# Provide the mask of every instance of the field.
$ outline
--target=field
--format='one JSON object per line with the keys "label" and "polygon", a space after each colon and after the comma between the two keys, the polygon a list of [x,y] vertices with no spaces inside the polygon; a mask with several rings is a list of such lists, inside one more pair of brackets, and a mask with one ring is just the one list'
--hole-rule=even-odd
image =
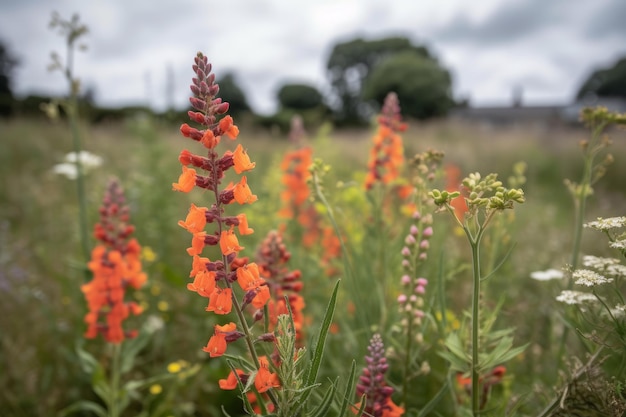
{"label": "field", "polygon": [[[523,188],[525,202],[495,214],[481,241],[481,281],[481,347],[487,356],[499,349],[497,341],[511,336],[513,353],[481,371],[479,385],[487,405],[481,415],[568,415],[559,406],[575,407],[575,400],[597,409],[595,416],[624,406],[625,336],[623,275],[607,286],[593,288],[611,309],[596,303],[569,305],[555,300],[565,288],[591,292],[591,288],[571,284],[571,270],[561,279],[542,281],[529,278],[534,271],[561,270],[572,261],[573,253],[623,259],[623,250],[609,248],[606,234],[584,227],[579,252],[575,244],[577,206],[563,180],[581,182],[586,164],[579,142],[592,139],[590,130],[581,126],[549,129],[530,126],[489,127],[448,120],[426,123],[412,123],[401,135],[406,160],[397,179],[365,190],[368,159],[378,124],[374,120],[370,129],[335,130],[328,124],[307,132],[303,142],[329,169],[318,168],[304,205],[312,207],[317,234],[305,245],[307,229],[295,216],[280,216],[286,202],[283,157],[296,148],[285,136],[241,124],[236,142],[223,137],[219,148],[234,150],[240,142],[256,166],[246,174],[251,191],[259,198],[254,204],[225,208],[231,216],[243,211],[255,233],[238,237],[242,255],[253,261],[270,230],[279,230],[290,256],[286,268],[301,271],[303,310],[298,342],[314,358],[316,338],[337,281],[337,301],[317,379],[321,386],[311,390],[309,411],[314,410],[330,386],[338,386],[326,415],[338,415],[354,359],[357,379],[366,365],[367,346],[375,332],[381,335],[389,368],[384,374],[394,402],[406,409],[405,415],[471,415],[471,375],[455,368],[454,337],[463,351],[471,352],[473,259],[467,236],[449,213],[437,211],[426,193],[410,196],[421,210],[419,219],[395,191],[399,185],[416,185],[411,156],[433,148],[444,153],[442,163],[434,168],[425,188],[460,190],[461,179],[474,172],[493,173],[510,189]],[[110,406],[94,386],[108,380],[116,347],[101,338],[85,339],[87,306],[81,286],[91,278],[81,240],[79,200],[76,181],[52,171],[73,148],[71,132],[65,121],[15,119],[0,121],[0,321],[0,416],[54,416],[76,403],[82,404],[73,415],[110,415]],[[130,358],[120,381],[126,408],[119,416],[209,416],[244,413],[237,390],[221,390],[217,383],[231,372],[226,360],[202,351],[217,324],[238,320],[234,313],[222,317],[204,310],[208,301],[185,288],[190,281],[189,233],[176,223],[186,218],[190,203],[208,207],[215,201],[213,193],[197,188],[186,194],[171,191],[181,172],[178,156],[184,148],[196,153],[202,146],[182,136],[177,125],[145,117],[114,124],[79,125],[83,149],[101,157],[103,164],[87,170],[84,180],[89,252],[97,243],[92,233],[109,179],[116,177],[124,190],[147,281],[143,287],[126,294],[145,310],[129,319],[128,328],[141,329],[139,337],[123,341],[121,355]],[[595,167],[609,151],[615,159],[587,196],[583,222],[626,215],[626,131],[612,128],[605,130],[614,143],[598,154]],[[429,281],[418,293],[419,320],[407,319],[403,309],[403,250],[409,232],[420,238],[422,258],[414,260],[411,281],[421,276]],[[242,340],[229,343],[227,358],[234,362],[250,354]],[[526,162],[525,171],[513,172],[517,162]],[[204,254],[212,259],[220,254],[207,247]],[[239,180],[229,171],[223,184]],[[432,211],[432,224],[422,221]],[[349,403],[360,402],[353,393]],[[455,181],[452,167],[461,174]]]}

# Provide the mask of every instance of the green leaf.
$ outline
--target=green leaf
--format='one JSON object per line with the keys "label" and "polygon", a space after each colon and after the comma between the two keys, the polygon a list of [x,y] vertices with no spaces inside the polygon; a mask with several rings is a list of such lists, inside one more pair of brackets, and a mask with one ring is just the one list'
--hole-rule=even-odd
{"label": "green leaf", "polygon": [[82,343],[78,342],[76,345],[76,351],[81,367],[86,374],[91,375],[97,368],[102,366],[99,363],[91,354],[86,351],[82,349]]}
{"label": "green leaf", "polygon": [[331,384],[331,385],[325,394],[317,408],[312,411],[312,414],[308,414],[312,417],[321,417],[326,416],[334,398],[334,396],[339,377]]}
{"label": "green leaf", "polygon": [[135,358],[143,348],[145,348],[149,342],[151,338],[151,334],[144,328],[139,332],[138,336],[132,339],[127,340],[122,347],[121,360],[121,373],[123,374],[129,371],[133,368]]}
{"label": "green leaf", "polygon": [[76,412],[83,411],[89,411],[95,414],[99,417],[107,417],[107,413],[106,409],[99,404],[89,401],[83,400],[75,403],[71,405],[60,411],[57,417],[64,417]]}
{"label": "green leaf", "polygon": [[343,417],[348,410],[349,404],[354,392],[355,385],[356,367],[356,363],[354,359],[351,365],[350,374],[349,378],[346,384],[346,387],[341,405],[340,411],[337,417]]}
{"label": "green leaf", "polygon": [[416,417],[424,417],[428,415],[443,397],[449,386],[449,380],[446,380],[446,382],[435,395],[420,411]]}
{"label": "green leaf", "polygon": [[361,397],[360,401],[360,405],[359,409],[356,413],[355,416],[357,417],[361,417],[364,411],[366,404],[366,396],[364,393]]}
{"label": "green leaf", "polygon": [[455,355],[448,351],[442,351],[437,354],[448,361],[452,370],[456,371],[465,372],[469,369],[470,365],[465,361],[459,358]]}
{"label": "green leaf", "polygon": [[104,369],[99,365],[92,374],[91,383],[94,391],[103,401],[108,402],[110,398],[110,392],[111,388],[109,385]]}
{"label": "green leaf", "polygon": [[230,359],[226,359],[226,361],[231,370],[234,374],[237,380],[237,384],[240,391],[242,395],[241,395],[244,405],[244,409],[248,414],[253,415],[255,414],[252,406],[249,400],[247,395],[245,395],[245,390],[242,382],[239,376],[236,371],[236,368]]}
{"label": "green leaf", "polygon": [[451,333],[447,338],[445,342],[445,346],[449,349],[451,353],[466,362],[471,364],[471,356],[464,349],[461,341],[457,333]]}
{"label": "green leaf", "polygon": [[324,346],[333,317],[335,309],[339,284],[340,280],[336,283],[323,320],[317,338],[317,342],[313,354],[313,358],[307,374],[306,385],[312,385],[315,383],[321,363],[324,351]]}

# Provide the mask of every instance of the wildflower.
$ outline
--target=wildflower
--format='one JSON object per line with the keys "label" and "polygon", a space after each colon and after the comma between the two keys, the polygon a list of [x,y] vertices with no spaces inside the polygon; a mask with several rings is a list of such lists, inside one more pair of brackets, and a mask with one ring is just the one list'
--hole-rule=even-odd
{"label": "wildflower", "polygon": [[196,184],[196,170],[185,167],[187,166],[182,166],[182,173],[179,178],[178,182],[172,184],[173,190],[184,192],[190,192]]}
{"label": "wildflower", "polygon": [[78,175],[78,163],[84,171],[85,171],[101,166],[103,162],[103,158],[87,151],[81,150],[78,154],[75,152],[71,152],[65,155],[64,162],[57,164],[53,167],[53,173],[66,176],[68,179],[73,180],[77,179]]}
{"label": "wildflower", "polygon": [[626,216],[622,216],[620,217],[604,218],[598,217],[596,221],[589,222],[583,225],[586,227],[591,228],[602,231],[606,231],[610,229],[621,228],[626,226]]}
{"label": "wildflower", "polygon": [[387,360],[384,355],[384,346],[381,338],[379,334],[374,334],[371,339],[368,347],[369,355],[365,357],[367,365],[363,370],[356,387],[356,395],[359,397],[366,395],[366,405],[364,409],[364,414],[370,415],[376,417],[391,417],[403,415],[404,409],[394,404],[391,398],[393,392],[393,388],[387,385],[385,379],[385,374],[388,368]]}
{"label": "wildflower", "polygon": [[155,396],[160,394],[163,390],[162,386],[159,384],[152,384],[149,389],[150,394]]}
{"label": "wildflower", "polygon": [[404,162],[402,139],[398,133],[406,130],[406,125],[401,122],[400,108],[396,93],[389,93],[385,99],[381,114],[378,118],[379,127],[377,132],[373,139],[373,146],[370,151],[370,156],[368,164],[368,171],[365,181],[365,188],[369,190],[378,182],[382,184],[388,184],[394,180],[399,176],[400,168]]}
{"label": "wildflower", "polygon": [[180,361],[176,361],[178,362],[173,362],[169,364],[168,363],[167,370],[169,373],[174,374],[178,373],[182,370],[182,366]]}
{"label": "wildflower", "polygon": [[272,388],[276,388],[280,387],[280,381],[277,374],[269,371],[267,363],[261,365],[257,373],[254,381],[255,387],[259,393],[265,392]]}
{"label": "wildflower", "polygon": [[226,379],[220,379],[218,382],[220,388],[224,390],[233,390],[237,388],[238,382],[237,377],[238,376],[244,385],[246,384],[248,379],[248,375],[242,370],[236,368],[237,376],[231,371]]}
{"label": "wildflower", "polygon": [[239,246],[238,237],[234,234],[232,226],[228,231],[222,231],[219,242],[221,250],[223,255],[229,255],[240,251],[244,249],[243,247]]}
{"label": "wildflower", "polygon": [[538,281],[546,281],[558,279],[562,279],[564,275],[563,271],[552,268],[544,271],[535,271],[530,274],[530,277]]}
{"label": "wildflower", "polygon": [[117,181],[113,180],[109,184],[100,211],[100,222],[94,227],[94,235],[101,243],[93,249],[91,259],[88,265],[93,274],[93,279],[80,287],[86,298],[89,310],[85,318],[88,328],[85,334],[85,338],[94,338],[101,333],[109,343],[120,343],[126,338],[134,337],[136,331],[125,332],[122,328],[122,323],[130,315],[139,315],[143,309],[135,302],[125,302],[124,298],[127,286],[138,289],[146,283],[147,277],[141,266],[141,248],[137,241],[130,237],[135,228],[128,224],[129,212],[122,189]]}
{"label": "wildflower", "polygon": [[222,315],[230,313],[232,306],[232,290],[229,288],[224,288],[216,287],[211,294],[209,299],[209,303],[205,311],[212,311],[216,314]]}
{"label": "wildflower", "polygon": [[[296,340],[301,340],[304,323],[303,310],[305,306],[304,298],[299,294],[302,289],[301,274],[299,270],[290,271],[287,264],[291,256],[283,242],[282,236],[276,231],[270,231],[259,247],[256,257],[257,262],[248,266],[253,265],[251,281],[249,277],[245,282],[255,282],[257,273],[264,277],[268,293],[271,297],[268,304],[269,323],[274,328],[278,321],[278,315],[287,314],[291,311],[296,333]],[[240,267],[237,271],[239,279]],[[287,295],[287,302],[284,300]]]}
{"label": "wildflower", "polygon": [[583,258],[583,264],[585,267],[592,268],[598,270],[605,270],[611,267],[620,263],[618,259],[614,258],[610,258],[598,257],[590,255],[585,255]]}
{"label": "wildflower", "polygon": [[249,156],[243,148],[240,143],[236,148],[233,155],[234,167],[236,173],[240,174],[243,172],[251,170],[255,167],[255,163],[251,162]]}
{"label": "wildflower", "polygon": [[235,201],[239,204],[249,204],[257,201],[257,196],[252,194],[250,189],[247,184],[247,180],[246,176],[243,176],[240,181],[240,182],[235,185],[233,190],[234,196]]}
{"label": "wildflower", "polygon": [[611,278],[607,278],[600,274],[594,271],[585,269],[580,269],[573,272],[573,278],[576,279],[575,284],[580,285],[584,285],[590,287],[603,284],[612,282],[614,280]]}
{"label": "wildflower", "polygon": [[214,335],[210,339],[206,347],[203,348],[204,351],[210,354],[211,357],[215,357],[220,356],[224,354],[227,348],[227,336],[236,333],[236,327],[235,323],[231,322],[225,325],[214,325]]}
{"label": "wildflower", "polygon": [[617,240],[610,243],[610,247],[613,248],[621,250],[626,250],[626,239],[620,239],[622,240]]}
{"label": "wildflower", "polygon": [[597,301],[596,297],[592,294],[578,291],[568,290],[563,290],[560,295],[556,297],[557,301],[572,305],[581,304],[585,302],[593,301]]}
{"label": "wildflower", "polygon": [[204,230],[207,222],[206,219],[206,213],[208,209],[205,207],[198,207],[192,203],[188,214],[185,221],[179,221],[178,224],[189,232],[193,234],[194,233],[198,233]]}

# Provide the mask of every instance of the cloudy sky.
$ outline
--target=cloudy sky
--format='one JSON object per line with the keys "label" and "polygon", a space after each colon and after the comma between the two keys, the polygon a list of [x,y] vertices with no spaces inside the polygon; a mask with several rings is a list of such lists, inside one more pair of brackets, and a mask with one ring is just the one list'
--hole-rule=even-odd
{"label": "cloudy sky", "polygon": [[456,98],[469,97],[473,105],[505,105],[511,102],[512,92],[516,86],[522,88],[524,101],[531,104],[551,104],[569,102],[582,82],[594,69],[609,66],[626,53],[626,0],[614,0],[296,0],[0,0],[0,35],[21,62],[15,73],[14,88],[20,96],[31,92],[62,93],[66,88],[61,74],[47,72],[51,50],[65,56],[64,39],[47,27],[53,10],[68,18],[75,12],[90,29],[84,40],[89,50],[77,54],[75,71],[85,85],[95,89],[97,101],[103,105],[148,104],[161,109],[166,103],[166,73],[173,73],[176,106],[186,105],[192,73],[190,67],[196,52],[201,50],[209,57],[217,77],[232,70],[256,112],[267,113],[274,110],[276,90],[285,82],[305,82],[327,91],[325,64],[334,44],[360,37],[370,39],[401,35],[428,46],[453,75],[453,90]]}

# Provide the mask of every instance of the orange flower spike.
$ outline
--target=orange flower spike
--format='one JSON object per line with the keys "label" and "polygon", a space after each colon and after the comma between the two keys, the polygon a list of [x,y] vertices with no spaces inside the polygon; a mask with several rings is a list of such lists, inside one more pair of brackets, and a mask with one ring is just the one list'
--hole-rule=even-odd
{"label": "orange flower spike", "polygon": [[196,181],[196,170],[189,168],[185,166],[182,166],[182,173],[179,178],[178,182],[172,184],[173,190],[177,191],[186,192],[190,192],[194,188]]}
{"label": "orange flower spike", "polygon": [[270,388],[280,388],[280,381],[276,373],[271,373],[269,370],[267,365],[265,366],[262,365],[259,369],[256,375],[254,383],[256,388],[259,393],[267,392]]}
{"label": "orange flower spike", "polygon": [[235,172],[238,174],[251,170],[255,167],[255,163],[251,162],[249,157],[247,153],[243,148],[241,144],[238,144],[233,154],[233,159]]}
{"label": "orange flower spike", "polygon": [[209,303],[205,311],[212,311],[216,314],[221,315],[229,314],[232,309],[232,290],[228,288],[221,289],[223,288],[216,287],[212,294],[210,296]]}
{"label": "orange flower spike", "polygon": [[220,120],[219,125],[219,129],[223,132],[232,140],[236,139],[239,133],[238,126],[234,125],[232,117],[229,114]]}
{"label": "orange flower spike", "polygon": [[235,201],[240,204],[249,204],[254,202],[258,199],[256,195],[253,195],[248,185],[247,184],[247,180],[246,176],[243,176],[239,183],[235,184],[233,191]]}
{"label": "orange flower spike", "polygon": [[248,235],[254,233],[254,229],[250,228],[249,229],[248,222],[246,215],[242,213],[236,216],[239,221],[238,229],[240,234],[243,235]]}
{"label": "orange flower spike", "polygon": [[226,256],[232,253],[237,253],[245,248],[239,245],[238,238],[234,233],[232,227],[227,231],[222,231],[219,242],[222,254]]}
{"label": "orange flower spike", "polygon": [[184,228],[191,233],[197,233],[203,231],[206,225],[206,217],[207,207],[198,207],[192,203],[189,211],[185,221],[179,221],[178,225]]}

